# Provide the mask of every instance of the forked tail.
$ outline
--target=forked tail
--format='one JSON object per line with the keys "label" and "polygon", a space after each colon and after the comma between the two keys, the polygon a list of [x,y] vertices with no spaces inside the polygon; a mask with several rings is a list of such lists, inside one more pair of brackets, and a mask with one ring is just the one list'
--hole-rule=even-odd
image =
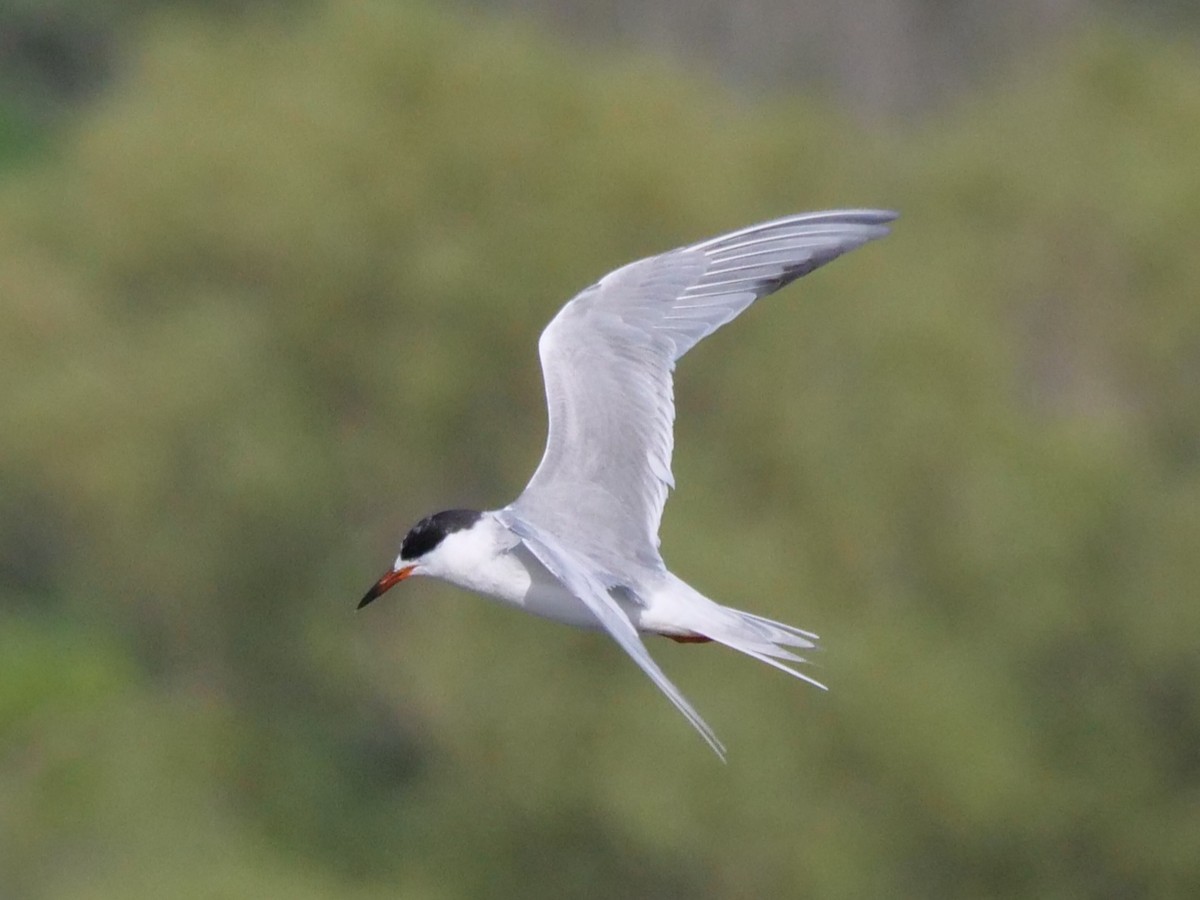
{"label": "forked tail", "polygon": [[662,633],[685,641],[706,638],[734,649],[824,690],[827,686],[787,664],[807,662],[791,649],[814,649],[818,635],[783,623],[716,603],[671,574],[667,591],[655,597],[654,608],[675,626],[684,626],[685,634],[672,634],[665,629]]}

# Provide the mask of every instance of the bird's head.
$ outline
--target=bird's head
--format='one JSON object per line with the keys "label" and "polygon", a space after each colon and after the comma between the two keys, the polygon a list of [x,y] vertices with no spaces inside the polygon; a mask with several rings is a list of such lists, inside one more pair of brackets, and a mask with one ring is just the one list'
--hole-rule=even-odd
{"label": "bird's head", "polygon": [[413,526],[403,540],[399,554],[392,566],[367,592],[358,605],[359,610],[380,596],[396,584],[414,575],[429,575],[444,577],[454,570],[454,538],[447,542],[447,538],[459,532],[469,531],[481,519],[482,513],[472,510],[448,510],[430,515]]}

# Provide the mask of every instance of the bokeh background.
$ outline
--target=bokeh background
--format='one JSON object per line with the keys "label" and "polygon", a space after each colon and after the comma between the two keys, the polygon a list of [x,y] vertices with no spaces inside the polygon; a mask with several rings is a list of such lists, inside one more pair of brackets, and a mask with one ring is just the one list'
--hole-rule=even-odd
{"label": "bokeh background", "polygon": [[[1200,896],[1200,19],[1191,2],[1094,3],[1083,0],[632,3],[203,2],[0,2],[0,898],[98,898],[1120,898]],[[651,642],[657,658],[730,746],[724,766],[608,639],[521,616],[433,583],[408,584],[360,614],[353,607],[416,519],[434,509],[507,503],[539,459],[545,429],[535,337],[564,299],[620,263],[754,221],[804,209],[862,204],[901,210],[894,233],[792,286],[695,350],[680,368],[677,484],[662,530],[671,567],[713,598],[821,632],[823,694],[722,648]]]}

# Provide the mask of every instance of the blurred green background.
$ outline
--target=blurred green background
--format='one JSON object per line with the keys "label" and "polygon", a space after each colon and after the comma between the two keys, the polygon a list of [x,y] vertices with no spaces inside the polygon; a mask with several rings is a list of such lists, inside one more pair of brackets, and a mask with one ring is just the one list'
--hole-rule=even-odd
{"label": "blurred green background", "polygon": [[[888,69],[872,82],[741,72],[632,40],[585,39],[536,12],[334,0],[304,3],[7,3],[0,7],[0,838],[0,898],[1200,897],[1200,55],[1189,5],[1162,3],[1153,22],[1077,1],[1036,40],[921,72],[938,90],[879,91],[905,74]],[[664,552],[673,569],[712,598],[821,632],[823,695],[722,648],[650,642],[654,654],[730,747],[725,767],[609,640],[512,613],[435,583],[409,584],[359,615],[353,609],[414,520],[436,508],[501,506],[518,492],[540,455],[545,428],[535,337],[565,298],[620,263],[757,220],[806,209],[863,204],[900,209],[895,233],[766,301],[692,353],[680,368],[675,495],[664,518]]]}

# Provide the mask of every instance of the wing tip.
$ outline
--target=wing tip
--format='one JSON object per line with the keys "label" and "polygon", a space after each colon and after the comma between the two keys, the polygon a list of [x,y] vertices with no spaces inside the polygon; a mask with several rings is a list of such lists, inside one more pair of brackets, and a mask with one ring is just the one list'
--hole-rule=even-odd
{"label": "wing tip", "polygon": [[708,252],[713,251],[719,245],[729,245],[753,235],[760,235],[781,228],[832,226],[848,234],[853,233],[863,242],[883,237],[890,232],[890,224],[900,217],[896,210],[877,208],[842,208],[812,212],[798,213],[758,223],[697,242],[690,248]]}

